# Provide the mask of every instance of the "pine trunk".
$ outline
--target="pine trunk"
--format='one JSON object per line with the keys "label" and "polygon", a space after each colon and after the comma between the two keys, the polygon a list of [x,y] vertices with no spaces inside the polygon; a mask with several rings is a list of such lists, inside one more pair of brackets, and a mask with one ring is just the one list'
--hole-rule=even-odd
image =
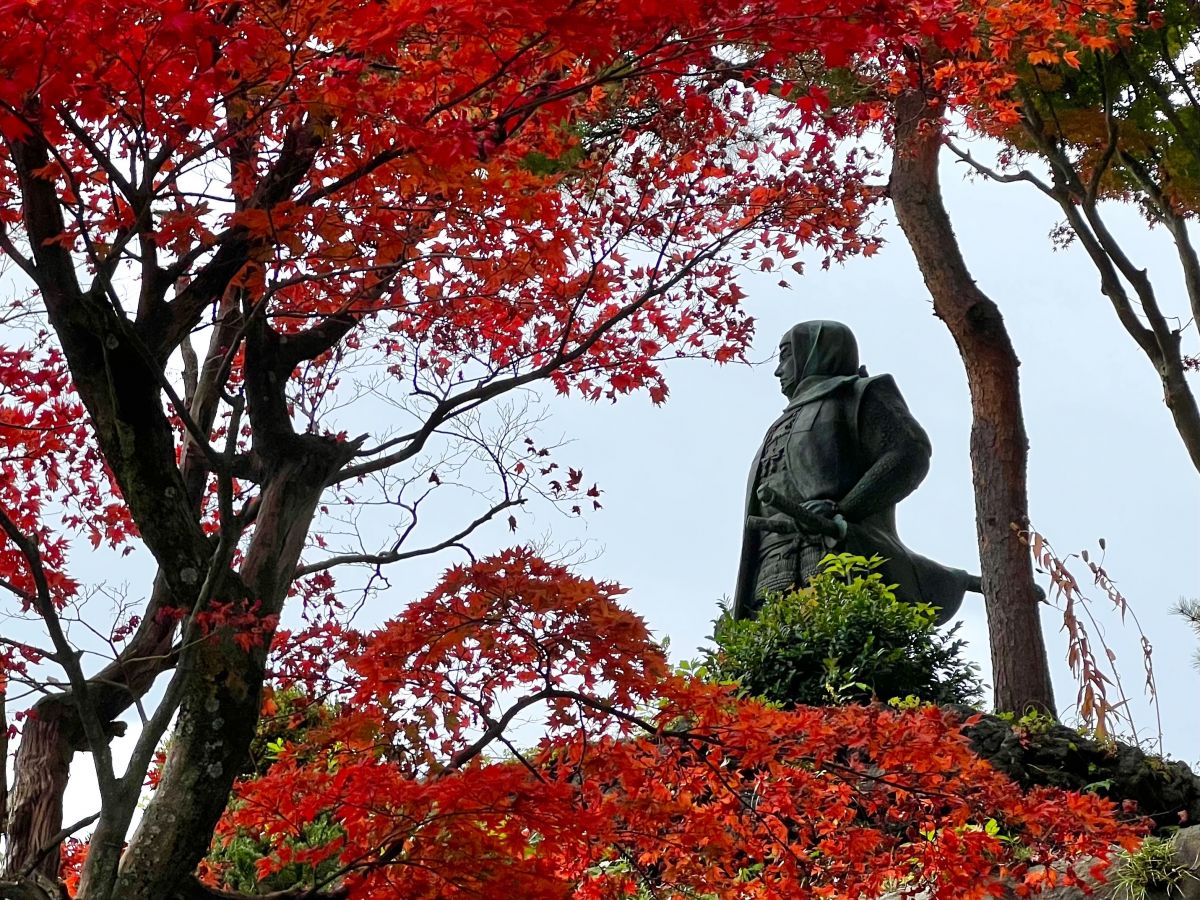
{"label": "pine trunk", "polygon": [[982,580],[987,610],[996,710],[1022,712],[1031,707],[1053,713],[1055,708],[1030,558],[1016,531],[1027,524],[1027,442],[1020,401],[1018,371],[1019,363],[997,305],[977,287],[965,264],[941,197],[938,173],[942,109],[915,88],[896,98],[896,137],[890,189],[898,221],[913,251],[933,301],[935,314],[945,322],[957,345],[966,370],[972,405],[971,455]]}

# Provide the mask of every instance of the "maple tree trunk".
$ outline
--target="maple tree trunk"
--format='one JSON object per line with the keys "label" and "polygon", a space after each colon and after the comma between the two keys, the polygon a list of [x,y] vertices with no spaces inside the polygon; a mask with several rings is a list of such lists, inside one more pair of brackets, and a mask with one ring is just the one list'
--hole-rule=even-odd
{"label": "maple tree trunk", "polygon": [[913,251],[933,301],[935,314],[945,322],[957,345],[966,370],[972,405],[971,457],[982,580],[988,618],[996,710],[1022,712],[1031,706],[1052,713],[1055,708],[1030,559],[1013,526],[1024,527],[1027,521],[1027,440],[1020,403],[1018,361],[997,305],[977,287],[965,264],[941,197],[938,170],[942,111],[921,90],[909,89],[894,101],[896,135],[890,189],[898,221]]}
{"label": "maple tree trunk", "polygon": [[[187,891],[247,753],[256,725],[268,644],[325,483],[358,449],[358,444],[293,433],[284,390],[289,372],[300,359],[260,320],[247,330],[246,355],[258,368],[245,377],[250,418],[260,420],[253,445],[261,486],[253,532],[240,572],[234,572],[200,527],[196,493],[204,487],[203,473],[176,465],[174,436],[163,406],[164,367],[190,313],[175,314],[159,300],[139,309],[136,323],[116,314],[102,291],[81,289],[70,255],[58,239],[66,227],[52,182],[37,175],[51,157],[43,137],[36,134],[9,147],[22,187],[22,212],[37,266],[31,272],[105,456],[144,541],[159,565],[154,591],[140,630],[120,657],[91,679],[80,680],[87,699],[65,691],[40,703],[22,742],[9,809],[8,870],[20,874],[44,858],[46,873],[58,874],[55,840],[62,828],[62,801],[73,753],[86,750],[103,754],[102,809],[85,865],[79,895],[94,900],[162,900]],[[112,721],[165,670],[176,666],[170,652],[174,617],[157,615],[168,605],[183,613],[210,599],[250,601],[258,622],[256,646],[240,646],[227,638],[195,640],[183,648],[172,682],[179,707],[170,763],[126,853],[123,845],[141,788],[141,772],[118,777],[107,760],[107,742],[122,729]],[[219,287],[239,268],[246,248],[236,242],[208,271]],[[315,332],[317,342],[335,340],[348,326],[341,321],[337,328]],[[210,429],[216,402],[199,414],[204,432]],[[316,145],[305,145],[308,163]]]}
{"label": "maple tree trunk", "polygon": [[[256,727],[271,628],[266,627],[257,645],[246,650],[228,641],[201,641],[193,658],[186,661],[188,679],[172,739],[171,750],[161,780],[124,855],[114,884],[112,871],[87,874],[113,885],[110,892],[96,890],[94,897],[127,900],[159,900],[180,889],[208,850],[213,830],[228,801],[235,778],[242,771]],[[311,522],[328,477],[352,455],[355,446],[310,437],[294,441],[310,449],[284,464],[264,490],[254,533],[241,573],[251,597],[260,604],[259,618],[275,616],[281,610]]]}
{"label": "maple tree trunk", "polygon": [[8,787],[7,772],[7,765],[9,741],[6,704],[7,696],[7,676],[0,676],[0,758],[3,762],[0,766],[0,838],[6,838],[7,832]]}
{"label": "maple tree trunk", "polygon": [[[31,866],[62,827],[62,796],[68,781],[69,765],[74,753],[88,750],[71,692],[42,698],[23,724],[14,764],[14,782],[7,806],[10,822],[5,871],[11,875]],[[149,689],[158,673],[166,666],[174,627],[158,619],[154,612],[162,606],[167,592],[164,579],[158,578],[152,591],[148,614],[121,655],[89,680],[91,703],[112,734],[122,729],[111,722]],[[58,871],[58,853],[49,851],[36,868],[54,878]]]}
{"label": "maple tree trunk", "polygon": [[[59,860],[50,841],[62,828],[62,797],[74,751],[96,750],[84,736],[80,718],[83,713],[102,723],[105,741],[121,730],[112,723],[170,664],[167,658],[174,626],[157,614],[166,605],[190,610],[199,591],[212,549],[200,526],[193,499],[175,459],[174,436],[162,405],[160,384],[167,354],[146,341],[155,334],[149,326],[139,329],[115,314],[102,294],[81,289],[70,254],[54,239],[65,230],[63,215],[52,183],[33,174],[50,160],[45,140],[36,135],[10,145],[11,158],[22,182],[22,211],[37,265],[33,276],[107,461],[145,541],[159,565],[151,601],[137,633],[121,655],[87,682],[88,703],[68,691],[45,698],[24,726],[9,800],[6,872],[19,873],[29,869],[45,851],[44,871],[57,875]],[[103,796],[105,808],[113,797]]]}

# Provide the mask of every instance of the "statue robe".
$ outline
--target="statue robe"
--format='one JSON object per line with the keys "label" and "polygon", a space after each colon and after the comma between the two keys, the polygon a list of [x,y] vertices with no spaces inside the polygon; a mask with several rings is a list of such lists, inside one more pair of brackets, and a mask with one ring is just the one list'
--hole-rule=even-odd
{"label": "statue robe", "polygon": [[[769,516],[778,511],[763,507],[756,493],[763,480],[797,501],[830,500],[840,505],[853,492],[857,494],[856,510],[844,510],[848,528],[845,539],[834,548],[824,548],[819,537],[808,535],[779,535],[745,528],[733,609],[736,618],[750,617],[761,603],[760,571],[765,563],[777,565],[785,542],[792,542],[797,565],[793,584],[801,587],[816,569],[815,561],[826,551],[885,557],[880,571],[887,583],[896,585],[896,595],[906,602],[926,602],[939,608],[938,624],[949,621],[961,604],[970,576],[965,571],[946,567],[911,551],[899,540],[895,524],[895,503],[913,491],[927,473],[931,448],[927,435],[912,417],[891,376],[840,375],[807,380],[770,430],[751,467],[745,522],[751,516]],[[776,576],[768,588],[785,587]],[[764,451],[771,447],[771,458],[764,466]]]}

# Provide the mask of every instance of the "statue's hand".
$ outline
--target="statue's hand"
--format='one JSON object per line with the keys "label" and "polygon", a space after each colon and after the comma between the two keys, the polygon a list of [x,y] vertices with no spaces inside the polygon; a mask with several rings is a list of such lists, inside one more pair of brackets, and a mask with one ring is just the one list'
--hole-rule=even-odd
{"label": "statue's hand", "polygon": [[780,494],[774,489],[766,484],[760,484],[757,488],[756,493],[759,501],[765,506],[774,506],[780,498]]}
{"label": "statue's hand", "polygon": [[831,519],[837,514],[838,510],[836,503],[834,501],[825,499],[803,501],[803,507],[814,514]]}
{"label": "statue's hand", "polygon": [[[802,512],[818,518],[808,520],[822,522],[822,528],[817,531],[825,537],[827,546],[831,549],[846,538],[848,524],[841,514],[836,503],[827,499],[814,499],[801,503]],[[826,519],[832,524],[832,530],[826,529],[823,524]]]}
{"label": "statue's hand", "polygon": [[752,521],[748,524],[753,529],[789,532],[798,532],[841,540],[846,535],[846,522],[834,513],[832,517],[811,511],[806,502],[797,502],[783,495],[768,485],[758,485],[757,494],[761,504],[781,511],[768,518],[755,516],[765,522],[790,521],[788,528],[758,525]]}

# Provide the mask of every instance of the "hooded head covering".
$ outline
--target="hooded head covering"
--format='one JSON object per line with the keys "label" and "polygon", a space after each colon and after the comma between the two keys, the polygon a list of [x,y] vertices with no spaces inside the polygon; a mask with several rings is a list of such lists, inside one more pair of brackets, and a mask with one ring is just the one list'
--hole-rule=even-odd
{"label": "hooded head covering", "polygon": [[865,372],[860,369],[857,344],[851,330],[840,322],[821,320],[799,323],[784,335],[780,346],[788,345],[794,375],[793,384],[794,388],[789,405],[799,405],[827,395],[844,384],[864,376]]}

